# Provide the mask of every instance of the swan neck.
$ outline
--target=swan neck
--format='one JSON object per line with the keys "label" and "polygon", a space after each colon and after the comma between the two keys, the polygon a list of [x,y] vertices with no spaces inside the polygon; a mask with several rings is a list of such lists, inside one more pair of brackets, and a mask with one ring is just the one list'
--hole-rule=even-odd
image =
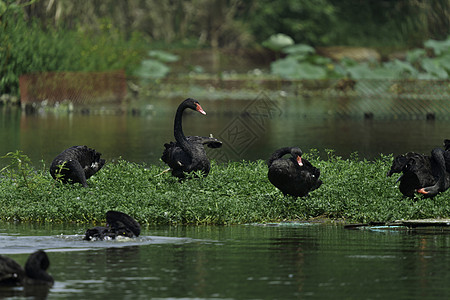
{"label": "swan neck", "polygon": [[188,106],[180,105],[177,110],[176,113],[174,123],[174,135],[175,139],[179,144],[182,149],[190,154],[192,154],[191,146],[184,134],[182,126],[182,116],[184,111],[187,107]]}
{"label": "swan neck", "polygon": [[291,149],[291,147],[284,147],[279,149],[273,153],[268,162],[269,167],[275,160],[279,159],[285,155],[290,153]]}

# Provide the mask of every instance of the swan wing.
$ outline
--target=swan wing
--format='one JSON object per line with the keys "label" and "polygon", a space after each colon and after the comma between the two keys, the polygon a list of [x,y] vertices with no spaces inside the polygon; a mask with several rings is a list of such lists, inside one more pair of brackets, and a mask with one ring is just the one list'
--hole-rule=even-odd
{"label": "swan wing", "polygon": [[221,141],[217,139],[212,137],[196,136],[188,136],[186,137],[188,141],[189,142],[193,144],[201,144],[210,148],[218,148],[222,147],[222,143]]}

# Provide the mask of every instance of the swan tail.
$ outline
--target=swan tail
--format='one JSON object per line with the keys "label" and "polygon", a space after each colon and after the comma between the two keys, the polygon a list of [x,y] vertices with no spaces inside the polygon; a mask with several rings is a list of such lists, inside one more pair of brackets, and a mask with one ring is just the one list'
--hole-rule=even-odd
{"label": "swan tail", "polygon": [[87,179],[93,175],[101,169],[105,164],[105,160],[101,158],[101,153],[98,152],[94,149],[90,148],[86,146],[80,146],[78,159],[80,163],[84,170]]}

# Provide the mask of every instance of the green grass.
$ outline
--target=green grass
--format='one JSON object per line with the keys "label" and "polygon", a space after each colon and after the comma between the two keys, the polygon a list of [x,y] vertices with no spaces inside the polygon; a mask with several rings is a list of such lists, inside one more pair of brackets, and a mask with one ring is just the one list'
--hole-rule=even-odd
{"label": "green grass", "polygon": [[[450,213],[450,198],[448,192],[431,199],[404,199],[395,183],[396,178],[387,178],[386,174],[391,164],[392,156],[383,156],[373,161],[359,160],[356,154],[349,159],[341,159],[328,150],[328,159],[319,160],[317,151],[311,150],[306,157],[321,170],[322,186],[305,198],[284,197],[267,179],[267,168],[264,161],[246,161],[223,164],[212,163],[212,170],[207,178],[192,178],[181,183],[169,173],[159,174],[166,168],[163,164],[147,166],[121,160],[107,163],[103,169],[88,180],[89,188],[84,188],[79,185],[62,184],[52,179],[45,167],[37,171],[28,164],[23,164],[25,156],[17,152],[8,157],[12,162],[9,167],[3,170],[0,185],[0,221],[37,222],[64,222],[93,223],[104,222],[105,212],[110,209],[119,210],[129,214],[142,224],[240,224],[244,223],[307,220],[321,218],[351,222],[388,221],[399,219],[448,217]],[[19,159],[22,164],[16,164]]]}

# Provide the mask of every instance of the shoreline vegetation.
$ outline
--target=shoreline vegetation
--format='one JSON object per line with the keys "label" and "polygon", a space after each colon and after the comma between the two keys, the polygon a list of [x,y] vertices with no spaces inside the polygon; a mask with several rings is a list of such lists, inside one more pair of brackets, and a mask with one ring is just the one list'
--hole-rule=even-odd
{"label": "shoreline vegetation", "polygon": [[147,165],[134,163],[119,159],[107,162],[103,169],[88,180],[88,189],[79,185],[63,184],[52,179],[48,171],[48,166],[43,163],[41,168],[33,167],[27,156],[19,151],[2,156],[11,163],[0,172],[0,222],[41,223],[68,223],[91,224],[104,223],[105,211],[118,210],[130,215],[143,225],[226,225],[291,221],[316,221],[347,223],[387,222],[404,219],[443,218],[450,216],[450,199],[447,192],[430,199],[417,198],[411,199],[402,197],[395,178],[385,176],[392,163],[392,155],[383,155],[372,161],[359,158],[356,153],[347,160],[335,155],[333,150],[327,150],[327,159],[320,159],[318,150],[313,149],[303,156],[321,170],[322,186],[304,198],[286,197],[267,180],[267,164],[264,160],[221,163],[213,161],[210,174],[205,178],[191,178],[181,182],[168,173],[160,173],[165,170],[164,164]]}
{"label": "shoreline vegetation", "polygon": [[[19,84],[20,76],[48,72],[108,72],[122,70],[137,87],[157,86],[162,79],[179,76],[216,77],[224,78],[231,74],[260,79],[264,77],[283,80],[344,80],[336,87],[341,91],[351,91],[360,79],[393,79],[448,80],[450,72],[448,24],[448,1],[363,2],[324,0],[301,3],[297,1],[216,1],[211,4],[207,1],[176,1],[160,5],[153,1],[127,1],[119,6],[109,0],[100,4],[95,2],[80,6],[51,0],[35,1],[0,0],[0,27],[3,33],[0,51],[0,94],[16,98],[20,97],[24,83]],[[401,94],[401,87],[393,89]]]}

